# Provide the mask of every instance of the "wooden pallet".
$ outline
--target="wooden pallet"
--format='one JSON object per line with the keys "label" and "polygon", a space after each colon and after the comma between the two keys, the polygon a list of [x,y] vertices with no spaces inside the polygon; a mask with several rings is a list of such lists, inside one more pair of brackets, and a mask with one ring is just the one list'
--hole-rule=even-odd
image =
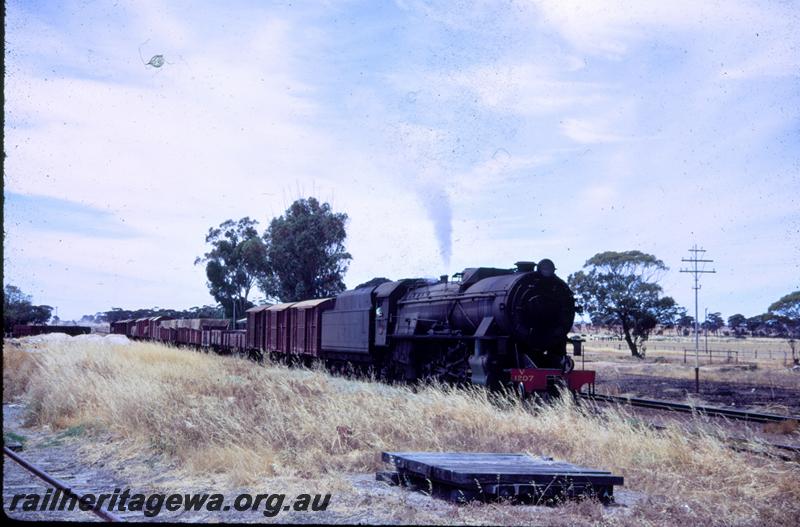
{"label": "wooden pallet", "polygon": [[550,504],[564,500],[582,497],[594,497],[605,503],[613,502],[613,489],[615,485],[623,485],[623,478],[606,471],[583,467],[545,457],[537,457],[521,454],[496,453],[434,452],[382,452],[382,460],[396,467],[396,472],[380,472],[375,476],[378,480],[419,490],[449,501],[462,502],[475,500],[488,501],[506,499],[514,502]]}

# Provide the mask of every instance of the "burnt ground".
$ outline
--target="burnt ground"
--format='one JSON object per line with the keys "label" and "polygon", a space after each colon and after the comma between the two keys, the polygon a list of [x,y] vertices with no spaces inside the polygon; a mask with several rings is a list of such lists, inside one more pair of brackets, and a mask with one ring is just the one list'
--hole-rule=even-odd
{"label": "burnt ground", "polygon": [[695,380],[622,372],[618,375],[608,376],[598,381],[597,388],[599,393],[628,394],[644,398],[671,400],[683,402],[690,398],[694,401],[711,406],[727,407],[784,414],[800,415],[800,386],[796,389],[744,383],[735,383],[706,379],[700,378],[700,394],[695,394]]}

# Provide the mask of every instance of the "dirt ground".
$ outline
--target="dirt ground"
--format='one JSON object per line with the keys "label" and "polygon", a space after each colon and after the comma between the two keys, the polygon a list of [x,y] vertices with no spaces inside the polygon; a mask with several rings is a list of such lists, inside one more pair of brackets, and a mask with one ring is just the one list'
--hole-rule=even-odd
{"label": "dirt ground", "polygon": [[[749,350],[751,358],[746,360],[734,357],[717,357],[713,363],[701,351],[699,367],[699,394],[695,390],[694,356],[684,357],[682,352],[648,350],[647,358],[643,360],[634,358],[625,350],[619,351],[608,345],[594,342],[587,344],[586,354],[575,366],[597,371],[597,392],[613,395],[624,394],[646,398],[669,400],[788,415],[800,415],[800,369],[780,360],[770,359],[770,355],[763,350],[758,360],[752,358],[753,352]],[[783,345],[780,343],[759,343],[762,347]]]}
{"label": "dirt ground", "polygon": [[[792,389],[746,383],[734,383],[700,378],[700,392],[695,394],[695,382],[693,378],[683,379],[631,373],[627,372],[618,376],[608,376],[597,383],[598,392],[613,394],[629,394],[645,398],[684,401],[691,397],[695,401],[705,401],[708,405],[726,407],[800,415],[800,389]],[[797,379],[800,383],[800,374]]]}

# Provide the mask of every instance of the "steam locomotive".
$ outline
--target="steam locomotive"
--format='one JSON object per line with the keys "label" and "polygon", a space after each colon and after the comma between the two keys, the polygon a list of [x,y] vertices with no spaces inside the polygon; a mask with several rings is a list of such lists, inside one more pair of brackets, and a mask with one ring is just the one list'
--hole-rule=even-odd
{"label": "steam locomotive", "polygon": [[112,332],[138,338],[246,354],[257,359],[266,355],[303,361],[322,360],[333,370],[371,371],[386,381],[436,380],[448,383],[473,383],[493,388],[510,387],[524,394],[552,392],[564,387],[570,390],[594,389],[595,371],[576,370],[567,349],[571,342],[574,355],[581,355],[581,340],[567,338],[575,317],[575,300],[567,284],[555,274],[555,266],[550,259],[537,262],[517,262],[512,269],[479,267],[466,269],[449,280],[446,275],[435,281],[420,279],[405,279],[347,291],[335,297],[255,307],[247,310],[246,330],[230,329],[227,321],[215,319],[171,320],[160,317],[114,322]]}

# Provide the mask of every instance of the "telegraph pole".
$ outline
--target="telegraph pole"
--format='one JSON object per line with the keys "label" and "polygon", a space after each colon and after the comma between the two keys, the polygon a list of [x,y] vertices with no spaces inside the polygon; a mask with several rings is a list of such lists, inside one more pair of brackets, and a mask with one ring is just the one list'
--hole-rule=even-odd
{"label": "telegraph pole", "polygon": [[[715,270],[705,270],[705,264],[713,262],[713,260],[707,259],[703,259],[702,257],[706,251],[695,244],[689,251],[693,255],[689,258],[682,258],[681,262],[686,262],[690,264],[689,268],[685,269],[680,269],[680,273],[692,273],[694,276],[694,283],[693,288],[695,292],[695,315],[694,320],[695,324],[695,377],[696,393],[699,393],[699,351],[698,302],[698,292],[701,287],[699,283],[699,278],[700,274],[709,273],[715,273]],[[701,268],[698,264],[702,264]]]}

